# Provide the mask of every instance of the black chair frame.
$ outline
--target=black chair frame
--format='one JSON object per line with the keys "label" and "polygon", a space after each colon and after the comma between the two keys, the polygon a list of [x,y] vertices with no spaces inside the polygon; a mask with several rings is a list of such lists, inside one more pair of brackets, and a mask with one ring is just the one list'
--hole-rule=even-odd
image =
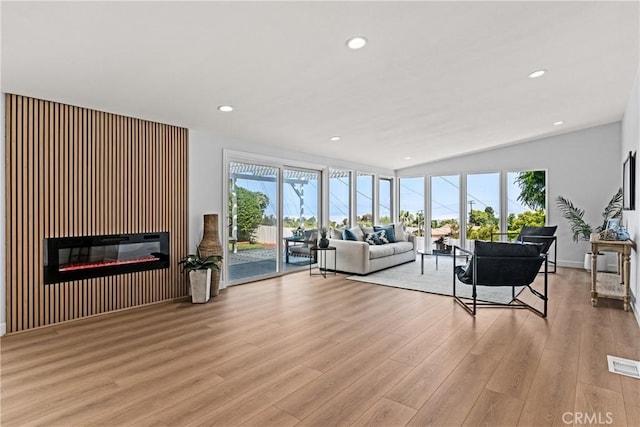
{"label": "black chair frame", "polygon": [[[555,274],[557,271],[557,236],[549,236],[529,235],[524,236],[518,236],[517,241],[521,242],[538,243],[542,243],[549,248],[553,247],[553,260],[546,261],[553,266],[553,270],[550,270],[547,272]],[[519,233],[520,232],[512,231],[511,232],[499,233],[491,233],[491,241],[494,242],[494,236],[507,236]]]}
{"label": "black chair frame", "polygon": [[[485,260],[533,261],[538,259],[530,257],[499,257],[479,256],[470,251],[454,246],[453,253],[453,296],[456,302],[462,306],[469,314],[475,316],[479,305],[492,308],[524,308],[528,309],[541,317],[546,318],[547,314],[547,307],[548,299],[547,295],[548,287],[548,258],[546,253],[539,256],[543,258],[544,270],[544,291],[541,293],[531,287],[531,283],[525,284],[518,283],[514,284],[498,283],[500,284],[486,283],[478,283],[478,264]],[[458,253],[472,257],[473,269],[472,294],[471,298],[465,297],[461,297],[456,294],[456,283],[457,279],[456,270],[456,261]],[[479,301],[477,299],[477,286],[511,286],[512,290],[512,301],[508,304]],[[537,309],[517,298],[514,288],[526,286],[531,292],[535,296],[541,300],[543,304],[543,310]]]}

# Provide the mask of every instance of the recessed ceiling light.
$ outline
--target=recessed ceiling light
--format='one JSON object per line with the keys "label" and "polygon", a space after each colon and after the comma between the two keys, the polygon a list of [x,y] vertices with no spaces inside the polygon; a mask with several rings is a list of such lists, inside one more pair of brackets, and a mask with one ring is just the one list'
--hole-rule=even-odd
{"label": "recessed ceiling light", "polygon": [[331,141],[338,141],[342,138],[339,136],[333,136],[328,139]]}
{"label": "recessed ceiling light", "polygon": [[406,160],[410,160],[413,158],[409,156],[408,156],[403,158]]}
{"label": "recessed ceiling light", "polygon": [[356,36],[351,38],[346,41],[346,45],[351,49],[356,50],[361,48],[365,46],[367,42],[367,39],[361,36]]}
{"label": "recessed ceiling light", "polygon": [[554,122],[553,125],[556,126],[561,125],[565,123],[564,121],[556,121],[558,122]]}
{"label": "recessed ceiling light", "polygon": [[537,70],[533,72],[528,75],[529,78],[536,78],[540,77],[545,74],[547,70],[541,69],[542,70]]}
{"label": "recessed ceiling light", "polygon": [[232,106],[228,105],[220,105],[222,106],[218,106],[217,109],[222,112],[230,112],[234,110],[234,109]]}

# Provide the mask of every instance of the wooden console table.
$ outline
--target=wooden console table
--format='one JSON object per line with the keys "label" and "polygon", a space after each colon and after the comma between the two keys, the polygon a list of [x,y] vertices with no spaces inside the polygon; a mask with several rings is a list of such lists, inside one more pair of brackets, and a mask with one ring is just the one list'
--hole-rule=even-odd
{"label": "wooden console table", "polygon": [[[631,250],[635,248],[635,243],[631,240],[624,241],[606,240],[600,240],[597,235],[593,235],[590,240],[592,257],[591,280],[591,300],[592,306],[597,307],[598,297],[612,298],[623,300],[625,311],[629,311],[630,287],[630,258]],[[599,251],[606,252],[613,252],[617,253],[618,259],[618,267],[617,275],[602,275],[603,280],[598,281],[597,262],[597,255]]]}

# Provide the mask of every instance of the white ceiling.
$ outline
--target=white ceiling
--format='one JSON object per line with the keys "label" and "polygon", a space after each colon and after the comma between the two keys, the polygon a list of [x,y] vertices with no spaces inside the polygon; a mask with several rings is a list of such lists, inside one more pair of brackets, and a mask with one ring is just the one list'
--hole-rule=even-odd
{"label": "white ceiling", "polygon": [[[149,2],[2,2],[2,91],[48,99],[231,136],[242,140],[395,169],[539,137],[621,120],[639,62],[639,2]],[[362,34],[370,43],[358,52],[345,48],[345,39]],[[528,79],[528,73],[541,68],[549,70],[541,79]],[[215,107],[229,103],[237,109],[231,113],[220,113]],[[340,142],[328,142],[333,134],[343,137]],[[567,122],[561,126],[552,126],[559,119]]]}

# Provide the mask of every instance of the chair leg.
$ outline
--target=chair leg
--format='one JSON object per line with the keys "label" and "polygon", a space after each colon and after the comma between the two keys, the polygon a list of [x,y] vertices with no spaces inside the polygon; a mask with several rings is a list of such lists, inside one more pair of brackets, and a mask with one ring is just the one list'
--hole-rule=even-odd
{"label": "chair leg", "polygon": [[[545,317],[547,316],[548,288],[548,260],[546,256],[544,264],[545,265],[544,282],[544,300],[543,316]],[[554,271],[555,269],[555,263],[554,265]]]}
{"label": "chair leg", "polygon": [[473,307],[473,311],[472,313],[475,317],[476,313],[477,301],[477,295],[475,282],[472,286]]}

